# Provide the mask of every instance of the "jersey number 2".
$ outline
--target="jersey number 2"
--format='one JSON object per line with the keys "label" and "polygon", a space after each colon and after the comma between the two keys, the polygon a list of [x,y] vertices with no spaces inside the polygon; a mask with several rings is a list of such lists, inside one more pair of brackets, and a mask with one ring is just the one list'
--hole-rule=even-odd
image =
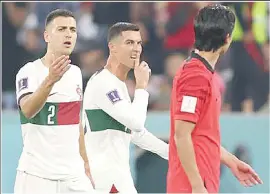
{"label": "jersey number 2", "polygon": [[54,124],[54,121],[52,119],[55,115],[55,106],[51,105],[52,106],[49,106],[48,110],[49,112],[48,117],[48,121],[47,119],[48,123],[49,124]]}

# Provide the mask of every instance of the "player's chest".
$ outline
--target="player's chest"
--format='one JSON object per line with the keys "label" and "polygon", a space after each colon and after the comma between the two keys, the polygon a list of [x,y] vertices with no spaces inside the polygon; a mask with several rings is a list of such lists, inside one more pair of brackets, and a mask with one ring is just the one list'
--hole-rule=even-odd
{"label": "player's chest", "polygon": [[128,87],[124,86],[118,89],[122,90],[121,91],[121,94],[122,98],[126,100],[131,103],[131,99],[127,88]]}
{"label": "player's chest", "polygon": [[[71,75],[65,75],[67,76],[63,76],[59,81],[55,83],[48,97],[47,101],[78,101],[82,99],[82,90],[80,81],[78,78],[70,76]],[[46,76],[41,76],[39,82],[42,82],[45,78]]]}

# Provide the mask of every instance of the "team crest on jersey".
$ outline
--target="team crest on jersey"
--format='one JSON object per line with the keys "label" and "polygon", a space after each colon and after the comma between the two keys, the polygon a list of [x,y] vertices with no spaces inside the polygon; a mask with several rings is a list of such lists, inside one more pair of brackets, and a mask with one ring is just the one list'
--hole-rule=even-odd
{"label": "team crest on jersey", "polygon": [[18,90],[20,91],[24,89],[28,88],[28,78],[23,78],[19,80],[18,83]]}
{"label": "team crest on jersey", "polygon": [[81,101],[82,99],[82,90],[78,84],[77,87],[76,91],[80,98]]}
{"label": "team crest on jersey", "polygon": [[117,102],[122,100],[119,95],[118,91],[116,89],[107,93],[107,96],[109,99],[113,104]]}

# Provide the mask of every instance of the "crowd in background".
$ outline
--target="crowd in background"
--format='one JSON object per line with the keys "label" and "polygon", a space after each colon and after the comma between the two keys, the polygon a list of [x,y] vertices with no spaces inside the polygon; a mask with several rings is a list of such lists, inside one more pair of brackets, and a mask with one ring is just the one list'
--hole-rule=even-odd
{"label": "crowd in background", "polygon": [[[35,60],[43,55],[47,49],[43,37],[46,15],[51,11],[58,8],[63,8],[71,11],[76,15],[78,37],[75,49],[71,57],[73,63],[81,68],[85,85],[91,75],[105,65],[108,54],[108,49],[106,40],[108,28],[113,24],[120,21],[135,23],[139,25],[143,41],[143,47],[142,60],[146,60],[152,70],[152,74],[148,89],[150,95],[149,110],[160,111],[168,111],[170,104],[170,94],[173,77],[183,61],[187,58],[193,46],[194,41],[193,20],[199,9],[208,4],[208,2],[102,2],[7,2],[2,4],[3,54],[2,82],[3,86],[3,109],[17,109],[15,93],[15,77],[17,72],[25,63]],[[231,7],[237,15],[237,24],[234,34],[233,42],[228,52],[219,59],[216,70],[220,78],[220,88],[223,98],[222,112],[228,112],[233,111],[252,112],[268,111],[269,87],[269,3],[263,2],[248,2],[224,3],[220,3]],[[132,98],[135,85],[133,74],[131,72],[126,84]]]}

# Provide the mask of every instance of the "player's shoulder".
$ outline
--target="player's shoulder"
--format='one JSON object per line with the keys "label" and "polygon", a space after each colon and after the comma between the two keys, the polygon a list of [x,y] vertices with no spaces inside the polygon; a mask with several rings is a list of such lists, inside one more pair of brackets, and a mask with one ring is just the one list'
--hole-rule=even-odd
{"label": "player's shoulder", "polygon": [[118,86],[117,82],[114,80],[116,79],[107,69],[103,68],[93,74],[89,79],[86,86],[87,90],[89,88],[91,88],[98,91],[96,92],[100,92],[104,90],[109,90],[113,88],[117,88]]}
{"label": "player's shoulder", "polygon": [[201,66],[203,65],[199,65],[196,63],[185,63],[181,70],[177,76],[178,79],[184,79],[182,80],[189,79],[204,79],[209,80],[211,79],[211,75],[210,72],[203,67]]}
{"label": "player's shoulder", "polygon": [[80,67],[74,64],[70,64],[70,70],[74,71],[78,71],[81,72],[81,71]]}
{"label": "player's shoulder", "polygon": [[192,55],[187,59],[186,59],[182,65],[181,69],[178,73],[176,77],[179,79],[183,79],[183,80],[187,79],[191,79],[195,80],[199,79],[200,80],[202,79],[210,81],[212,78],[213,74],[213,70],[209,63],[204,59],[198,55],[194,53],[192,53]]}
{"label": "player's shoulder", "polygon": [[96,83],[97,83],[97,84],[106,82],[107,83],[103,85],[109,85],[114,82],[114,80],[112,74],[108,72],[108,70],[104,68],[103,68],[99,70],[94,73],[89,80],[89,82]]}
{"label": "player's shoulder", "polygon": [[111,80],[115,77],[112,73],[110,73],[108,69],[104,68],[101,68],[101,69],[95,72],[95,77],[99,79],[104,79],[105,78]]}
{"label": "player's shoulder", "polygon": [[205,85],[209,85],[211,81],[211,72],[210,72],[204,67],[196,61],[193,61],[192,59],[189,61],[184,62],[182,67],[178,74],[175,76],[174,83],[177,86],[175,87],[186,86],[190,86]]}
{"label": "player's shoulder", "polygon": [[70,68],[69,71],[73,73],[77,73],[82,74],[82,72],[79,66],[78,66],[74,64],[70,64]]}
{"label": "player's shoulder", "polygon": [[19,69],[16,75],[18,76],[18,75],[23,74],[27,74],[31,75],[30,74],[34,75],[36,74],[32,72],[35,71],[36,67],[39,62],[40,59],[36,59],[38,60],[30,61],[26,63],[21,67]]}
{"label": "player's shoulder", "polygon": [[69,69],[64,75],[65,76],[71,79],[69,80],[71,81],[75,79],[82,79],[82,72],[79,66],[72,64],[70,64],[70,68]]}

